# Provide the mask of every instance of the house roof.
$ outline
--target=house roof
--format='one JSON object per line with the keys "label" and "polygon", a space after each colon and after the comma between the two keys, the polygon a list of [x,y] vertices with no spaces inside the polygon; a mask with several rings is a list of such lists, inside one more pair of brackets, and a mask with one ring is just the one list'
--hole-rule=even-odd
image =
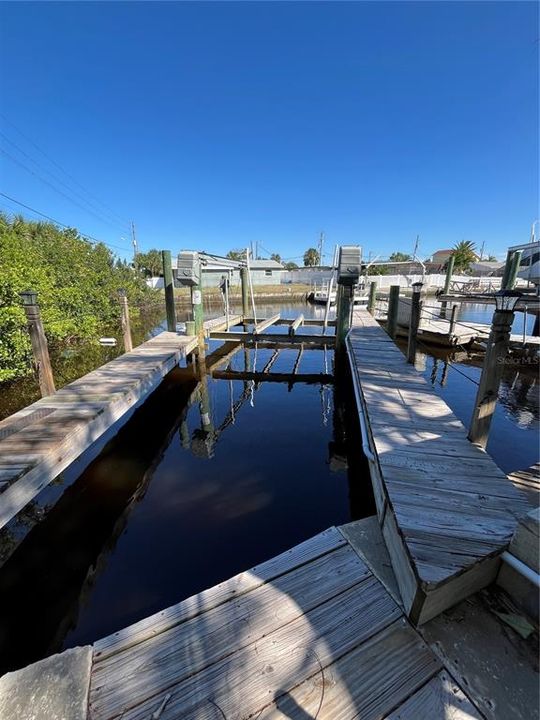
{"label": "house roof", "polygon": [[257,260],[251,260],[250,265],[251,269],[268,269],[285,270],[282,264],[274,260],[268,259],[261,259]]}
{"label": "house roof", "polygon": [[442,249],[436,250],[433,254],[434,256],[440,254],[452,254],[454,251],[453,247],[449,249]]}

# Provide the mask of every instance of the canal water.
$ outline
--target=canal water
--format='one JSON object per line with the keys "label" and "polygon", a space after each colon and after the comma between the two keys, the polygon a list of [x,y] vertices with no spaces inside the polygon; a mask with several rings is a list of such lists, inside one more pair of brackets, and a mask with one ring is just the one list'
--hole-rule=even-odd
{"label": "canal water", "polygon": [[[333,351],[316,350],[285,348],[277,354],[270,348],[239,349],[198,385],[189,367],[176,369],[166,377],[159,389],[39,496],[0,537],[0,554],[25,537],[0,570],[0,673],[22,666],[61,649],[89,643],[275,555],[326,528],[375,513],[367,463],[361,452],[361,440],[349,377],[344,373],[340,382],[260,382],[238,378],[235,373],[260,371],[271,366],[271,373],[291,374],[296,364],[298,374],[333,374]],[[500,467],[507,472],[536,463],[539,416],[538,389],[535,368],[507,366],[488,448]],[[466,425],[469,421],[482,361],[462,350],[453,352],[420,349],[416,365]],[[280,311],[283,316],[323,317],[323,308],[296,304],[258,308],[261,317]],[[489,322],[489,308],[463,309],[461,319]],[[219,343],[211,342],[209,358]],[[321,332],[308,326],[301,332]]]}
{"label": "canal water", "polygon": [[[251,567],[332,526],[375,513],[368,468],[363,454],[349,377],[333,384],[333,350],[285,348],[278,353],[260,346],[256,349],[239,349],[219,367],[225,377],[214,378],[208,373],[198,385],[189,366],[171,372],[156,392],[121,426],[115,428],[93,453],[86,470],[71,468],[52,486],[45,490],[3,541],[6,546],[25,530],[24,523],[34,526],[0,570],[0,672],[16,668],[61,649],[89,643]],[[272,374],[291,375],[296,365],[295,382],[272,382],[236,379],[235,373],[269,370]],[[212,367],[212,351],[222,344],[211,341],[206,360]],[[306,315],[317,316],[321,308],[301,308]],[[319,327],[304,327],[300,332],[321,332]],[[311,383],[297,381],[310,374]],[[283,315],[293,313],[293,308],[284,308]],[[313,382],[321,373],[324,382]]]}

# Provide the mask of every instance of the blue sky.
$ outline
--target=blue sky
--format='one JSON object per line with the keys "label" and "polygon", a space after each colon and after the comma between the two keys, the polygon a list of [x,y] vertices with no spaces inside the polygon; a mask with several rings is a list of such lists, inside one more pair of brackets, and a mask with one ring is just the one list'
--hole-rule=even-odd
{"label": "blue sky", "polygon": [[[0,149],[0,191],[86,233],[130,251],[128,220],[135,220],[140,248],[192,248],[219,253],[254,242],[287,258],[297,258],[325,232],[328,251],[336,243],[360,243],[366,252],[386,256],[394,250],[410,252],[419,233],[421,257],[466,238],[496,255],[504,255],[506,246],[526,241],[538,210],[538,5],[532,2],[198,3],[0,3]],[[18,207],[0,195],[0,208],[12,211]]]}

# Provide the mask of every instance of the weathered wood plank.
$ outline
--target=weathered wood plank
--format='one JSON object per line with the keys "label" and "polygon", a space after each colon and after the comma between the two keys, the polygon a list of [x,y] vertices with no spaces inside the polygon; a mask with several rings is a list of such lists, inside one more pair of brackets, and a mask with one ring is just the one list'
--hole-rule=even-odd
{"label": "weathered wood plank", "polygon": [[[181,717],[186,720],[216,720],[216,706],[226,718],[240,717],[238,713],[241,708],[241,717],[250,717],[274,698],[291,690],[306,678],[313,675],[389,625],[400,617],[401,611],[376,579],[367,579],[257,641],[178,684],[171,684],[167,691],[171,696],[159,720],[170,720]],[[121,720],[147,720],[163,698],[161,694],[133,707],[126,707]],[[94,720],[113,717],[93,714]]]}
{"label": "weathered wood plank", "polygon": [[269,318],[259,322],[255,326],[253,332],[257,335],[261,333],[269,327],[277,322],[281,318],[279,313]]}
{"label": "weathered wood plank", "polygon": [[507,546],[517,519],[527,506],[489,456],[468,441],[464,427],[422,376],[406,363],[400,351],[366,311],[355,309],[353,327],[347,342],[351,368],[359,388],[358,396],[363,404],[371,446],[376,454],[376,463],[370,463],[379,518],[407,611],[417,622],[448,606],[467,593],[468,573],[470,593],[492,578],[494,565],[490,560]]}
{"label": "weathered wood plank", "polygon": [[248,343],[267,341],[273,344],[298,344],[302,343],[309,344],[317,344],[327,346],[331,346],[335,345],[335,335],[297,334],[293,336],[282,333],[259,333],[256,335],[250,332],[240,332],[236,331],[222,332],[212,332],[209,334],[211,339],[232,341]]}
{"label": "weathered wood plank", "polygon": [[336,528],[330,528],[322,533],[265,562],[222,583],[142,620],[95,643],[95,661],[98,662],[170,629],[227,601],[273,580],[295,568],[311,561],[335,549],[345,545],[345,541]]}
{"label": "weathered wood plank", "polygon": [[482,716],[460,688],[444,670],[438,674],[391,713],[384,718],[387,720],[482,720]]}
{"label": "weathered wood plank", "polygon": [[[260,720],[278,720],[312,718],[319,720],[379,720],[423,686],[440,670],[440,664],[417,635],[404,620],[398,620],[366,642],[290,691],[283,694],[268,708],[261,713]],[[441,720],[445,715],[431,715],[428,720]]]}
{"label": "weathered wood plank", "polygon": [[[31,406],[36,413],[33,419],[28,422],[30,416],[27,408],[8,419],[7,428],[20,420],[21,424],[17,432],[6,434],[0,441],[0,459],[17,465],[26,465],[26,472],[21,473],[19,468],[9,479],[12,483],[0,496],[0,529],[8,522],[31,500],[135,404],[149,394],[178,362],[181,356],[196,346],[196,339],[180,336],[175,333],[162,333],[135,350],[110,362],[105,366],[67,385],[52,396],[41,400]],[[135,371],[131,378],[127,377],[128,367]],[[141,359],[140,355],[144,352],[150,357]]]}
{"label": "weathered wood plank", "polygon": [[[133,706],[166,690],[172,684],[177,684],[194,674],[270,634],[301,617],[317,606],[367,579],[372,574],[351,547],[345,546],[286,574],[275,580],[204,613],[204,618],[198,616],[131,649],[98,664],[93,674],[90,695],[92,710],[96,715],[119,714],[129,703]],[[142,662],[146,675],[144,684],[139,681]]]}

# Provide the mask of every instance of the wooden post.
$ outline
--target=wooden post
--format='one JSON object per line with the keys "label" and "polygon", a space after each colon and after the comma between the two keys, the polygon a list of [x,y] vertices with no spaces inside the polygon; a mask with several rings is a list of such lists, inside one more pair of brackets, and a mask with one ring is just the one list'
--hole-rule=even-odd
{"label": "wooden post", "polygon": [[[199,280],[199,283],[191,286],[191,300],[195,334],[198,338],[198,349],[199,361],[205,357],[204,317],[203,302],[201,280]],[[198,278],[201,278],[200,267],[198,272],[195,273]]]}
{"label": "wooden post", "polygon": [[451,316],[449,326],[449,336],[450,336],[454,333],[456,321],[456,317],[458,308],[458,304],[452,306]]}
{"label": "wooden post", "polygon": [[361,254],[359,246],[340,246],[337,267],[336,327],[336,354],[342,355],[346,337],[350,329],[354,302],[354,288],[358,283],[361,264]]}
{"label": "wooden post", "polygon": [[[448,260],[444,287],[443,294],[446,295],[449,293],[454,267],[455,259],[454,255],[451,255]],[[440,317],[445,318],[446,316],[447,302],[441,302]]]}
{"label": "wooden post", "polygon": [[121,324],[123,336],[124,348],[124,352],[130,352],[133,348],[130,324],[130,319],[128,301],[127,295],[125,289],[119,289],[118,292],[120,300],[121,310]]}
{"label": "wooden post", "polygon": [[240,270],[241,285],[242,307],[242,312],[244,319],[250,315],[249,292],[249,285],[248,268],[243,266]]}
{"label": "wooden post", "polygon": [[376,300],[377,284],[375,281],[370,282],[369,297],[367,310],[374,316],[375,310]]}
{"label": "wooden post", "polygon": [[174,294],[174,288],[171,261],[171,252],[167,250],[163,250],[162,253],[163,271],[165,295],[166,312],[167,320],[167,330],[171,332],[176,332],[176,318]]}
{"label": "wooden post", "polygon": [[512,262],[513,251],[509,250],[507,253],[501,285],[501,289],[505,289],[507,286],[510,270]]}
{"label": "wooden post", "polygon": [[56,392],[55,386],[48,349],[48,345],[41,320],[39,306],[37,302],[37,293],[32,291],[26,291],[19,294],[22,299],[28,325],[28,329],[32,346],[34,361],[34,366],[37,376],[42,397],[46,397]]}
{"label": "wooden post", "polygon": [[504,289],[512,290],[515,285],[520,264],[521,263],[522,251],[518,250],[513,253],[510,264],[509,269],[508,276],[506,284],[503,288]]}
{"label": "wooden post", "polygon": [[413,364],[414,364],[416,355],[417,335],[420,321],[421,307],[421,293],[422,283],[413,283],[413,289],[408,339],[407,362]]}
{"label": "wooden post", "polygon": [[388,303],[387,320],[386,328],[387,332],[392,339],[394,339],[396,335],[398,313],[399,307],[399,303],[400,285],[394,285],[390,287],[390,291]]}
{"label": "wooden post", "polygon": [[498,391],[504,368],[504,360],[507,354],[511,326],[514,318],[514,311],[500,310],[494,313],[490,334],[487,345],[485,358],[472,416],[470,428],[468,436],[469,440],[483,448],[487,445],[490,427],[498,397]]}
{"label": "wooden post", "polygon": [[336,351],[340,351],[343,347],[346,336],[350,328],[353,303],[354,286],[349,285],[338,284],[337,293],[337,302],[338,312],[336,320]]}

